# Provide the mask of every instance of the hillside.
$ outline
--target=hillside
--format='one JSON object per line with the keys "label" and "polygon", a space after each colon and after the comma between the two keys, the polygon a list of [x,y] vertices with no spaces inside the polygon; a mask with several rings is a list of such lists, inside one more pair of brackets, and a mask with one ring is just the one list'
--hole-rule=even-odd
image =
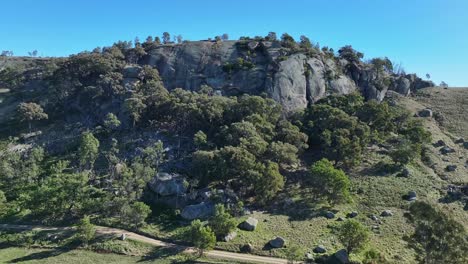
{"label": "hillside", "polygon": [[[297,42],[286,34],[280,41],[271,37],[243,38],[238,41],[202,41],[163,44],[151,40],[141,43],[118,42],[112,46],[63,58],[2,58],[0,77],[0,221],[6,223],[61,225],[90,223],[129,229],[175,243],[194,245],[201,250],[212,248],[321,263],[349,263],[348,257],[359,263],[417,263],[418,257],[430,258],[432,251],[419,249],[426,241],[416,236],[426,222],[439,232],[451,236],[447,258],[437,254],[436,260],[465,260],[468,197],[467,89],[442,89],[412,74],[396,72],[387,57],[363,61],[363,54],[347,46],[337,52],[311,43],[307,38]],[[99,239],[74,236],[65,241],[92,251]],[[9,245],[38,245],[36,239],[21,239],[0,233],[0,242]],[[361,233],[362,245],[353,246],[347,239]],[[430,217],[417,209],[434,212]],[[67,246],[64,240],[54,246]],[[348,224],[357,230],[346,230]]]}

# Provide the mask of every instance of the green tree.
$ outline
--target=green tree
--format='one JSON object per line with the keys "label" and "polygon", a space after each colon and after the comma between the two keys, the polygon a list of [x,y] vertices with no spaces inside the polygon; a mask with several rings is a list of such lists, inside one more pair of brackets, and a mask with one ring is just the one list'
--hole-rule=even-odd
{"label": "green tree", "polygon": [[209,226],[204,226],[200,220],[194,220],[191,224],[188,235],[190,241],[194,246],[198,250],[199,256],[202,256],[205,250],[213,249],[216,243],[216,237],[214,233]]}
{"label": "green tree", "polygon": [[124,101],[124,103],[125,111],[128,113],[132,120],[132,125],[134,128],[136,124],[140,119],[143,112],[146,108],[147,107],[142,97],[137,95],[134,96],[129,98]]}
{"label": "green tree", "polygon": [[349,254],[353,253],[358,252],[364,248],[367,244],[369,240],[369,232],[366,227],[359,222],[351,219],[344,222],[338,229],[338,237],[340,241],[345,247],[348,253]]}
{"label": "green tree", "polygon": [[0,190],[0,218],[2,217],[6,214],[7,210],[7,202],[4,192]]}
{"label": "green tree", "polygon": [[278,142],[273,142],[269,145],[268,150],[268,155],[272,161],[273,161],[280,164],[293,165],[298,163],[298,151],[297,147],[288,143]]}
{"label": "green tree", "polygon": [[86,216],[82,218],[77,226],[77,236],[80,241],[85,245],[88,245],[89,242],[94,239],[96,231],[94,226],[90,221],[90,216]]}
{"label": "green tree", "polygon": [[329,160],[325,159],[321,159],[313,164],[309,171],[311,176],[311,181],[315,187],[328,201],[332,203],[341,202],[347,202],[351,201],[351,195],[349,191],[351,184],[350,180],[342,170],[334,168],[333,164]]}
{"label": "green tree", "polygon": [[31,102],[29,103],[20,103],[17,108],[17,114],[20,121],[24,122],[28,122],[29,131],[31,132],[32,126],[32,122],[35,121],[46,119],[48,119],[48,115],[44,112],[43,108],[38,104]]}
{"label": "green tree", "polygon": [[209,225],[217,237],[218,236],[223,236],[228,234],[234,230],[236,228],[237,224],[235,218],[232,217],[225,209],[224,205],[218,203],[215,207],[215,212],[214,216],[210,219],[209,224]]}
{"label": "green tree", "polygon": [[363,264],[385,264],[389,263],[389,262],[382,253],[374,249],[370,249],[366,251],[365,251],[363,255],[364,255]]}
{"label": "green tree", "polygon": [[136,229],[140,228],[141,226],[145,224],[145,219],[151,214],[151,210],[149,206],[142,202],[134,202],[131,204],[126,203],[121,209],[121,219],[124,224],[129,227]]}
{"label": "green tree", "polygon": [[87,131],[82,133],[81,138],[79,149],[79,157],[80,165],[82,168],[86,168],[91,169],[93,166],[99,154],[99,149],[100,143],[98,139],[94,137],[94,136],[91,132]]}
{"label": "green tree", "polygon": [[104,126],[108,131],[112,131],[118,128],[121,124],[120,120],[112,113],[108,113],[105,118],[104,121]]}
{"label": "green tree", "polygon": [[170,42],[170,38],[171,38],[169,33],[167,32],[163,32],[162,39],[162,43],[165,44],[169,43]]}
{"label": "green tree", "polygon": [[206,146],[208,142],[207,141],[207,136],[203,131],[199,130],[198,132],[194,134],[193,140],[196,147],[200,149]]}
{"label": "green tree", "polygon": [[468,263],[468,235],[463,225],[454,220],[441,211],[436,209],[431,205],[425,202],[417,201],[410,206],[408,217],[411,223],[415,224],[415,232],[408,238],[410,247],[416,250],[417,259],[420,263],[429,264],[444,263],[457,264]]}
{"label": "green tree", "polygon": [[263,204],[272,199],[284,186],[284,178],[279,171],[279,167],[277,163],[269,161],[267,161],[262,172],[259,175],[255,183],[254,189],[256,190],[257,198],[259,202]]}
{"label": "green tree", "polygon": [[411,144],[413,143],[406,141],[408,140],[404,140],[397,145],[395,149],[392,150],[389,154],[390,158],[391,157],[395,164],[400,165],[405,165],[409,163],[419,156],[421,152],[421,145],[419,144]]}

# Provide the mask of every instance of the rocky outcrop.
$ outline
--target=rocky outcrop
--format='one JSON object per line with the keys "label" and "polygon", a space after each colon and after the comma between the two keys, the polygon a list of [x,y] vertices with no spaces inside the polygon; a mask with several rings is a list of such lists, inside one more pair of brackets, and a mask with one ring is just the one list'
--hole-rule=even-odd
{"label": "rocky outcrop", "polygon": [[[279,42],[257,41],[226,41],[222,42],[196,41],[175,45],[162,45],[154,47],[140,62],[157,68],[167,89],[182,88],[188,90],[196,91],[203,85],[211,86],[218,93],[226,95],[233,95],[245,93],[258,94],[265,92],[274,99],[282,104],[287,111],[303,108],[330,93],[347,94],[359,89],[367,99],[382,100],[389,89],[405,95],[414,90],[434,85],[430,82],[424,81],[415,75],[393,75],[383,72],[379,72],[365,63],[352,64],[343,59],[338,62],[318,50],[316,55],[308,55],[301,53],[290,54],[288,50],[282,47]],[[138,68],[127,68],[124,74],[126,78],[138,80]]]}
{"label": "rocky outcrop", "polygon": [[254,218],[250,217],[244,221],[241,223],[240,223],[238,227],[243,230],[248,231],[253,231],[255,230],[258,223],[258,220]]}
{"label": "rocky outcrop", "polygon": [[214,213],[214,204],[210,202],[204,203],[206,202],[201,202],[203,203],[192,205],[186,206],[182,211],[180,216],[186,220],[202,219],[206,218],[210,216]]}
{"label": "rocky outcrop", "polygon": [[166,196],[181,195],[186,193],[187,189],[187,184],[184,178],[177,174],[158,173],[158,175],[151,180],[148,184],[150,189],[154,192],[162,196]]}

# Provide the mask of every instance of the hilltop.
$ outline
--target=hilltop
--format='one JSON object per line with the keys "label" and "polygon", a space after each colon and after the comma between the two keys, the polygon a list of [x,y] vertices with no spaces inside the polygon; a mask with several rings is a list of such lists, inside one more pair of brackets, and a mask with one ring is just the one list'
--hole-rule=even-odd
{"label": "hilltop", "polygon": [[[422,240],[409,240],[427,216],[417,211],[419,206],[441,214],[439,226],[453,228],[442,232],[454,236],[452,248],[464,248],[463,232],[454,231],[468,227],[467,110],[468,89],[436,88],[432,82],[400,71],[386,57],[363,61],[363,54],[346,45],[336,52],[326,47],[320,47],[304,37],[297,42],[285,33],[280,40],[273,35],[229,41],[221,39],[178,43],[161,43],[150,38],[143,43],[118,42],[112,46],[61,58],[0,57],[0,204],[2,222],[57,225],[90,221],[96,224],[130,229],[181,244],[287,258],[332,262],[345,247],[353,260],[365,263],[413,263],[430,252],[418,251]],[[340,235],[347,223],[353,224],[367,241],[353,252],[345,239],[353,234]],[[45,243],[34,234],[27,233],[18,241],[5,234],[0,234],[0,241],[22,245]],[[98,239],[74,238],[90,250],[102,245]],[[463,260],[467,255],[450,252],[449,258]],[[56,246],[67,246],[61,242],[45,240]]]}

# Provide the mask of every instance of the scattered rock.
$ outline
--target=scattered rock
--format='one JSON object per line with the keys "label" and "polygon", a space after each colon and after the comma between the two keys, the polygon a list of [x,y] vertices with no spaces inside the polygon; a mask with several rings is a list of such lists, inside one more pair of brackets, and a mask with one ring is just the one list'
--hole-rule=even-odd
{"label": "scattered rock", "polygon": [[343,217],[339,217],[338,216],[337,221],[344,221],[344,218]]}
{"label": "scattered rock", "polygon": [[259,46],[259,42],[255,41],[252,41],[247,44],[247,45],[249,49],[253,51],[254,50]]}
{"label": "scattered rock", "polygon": [[158,173],[157,176],[152,179],[148,185],[151,190],[156,193],[162,196],[180,195],[183,194],[187,191],[187,184],[184,177],[179,176],[181,175],[176,174],[162,173]]}
{"label": "scattered rock", "polygon": [[208,202],[208,203],[203,202],[198,204],[186,206],[182,211],[181,215],[183,219],[190,220],[206,218],[210,216],[214,213],[214,206],[212,203]]}
{"label": "scattered rock", "polygon": [[240,247],[240,251],[244,253],[251,253],[253,250],[254,249],[252,244],[248,243],[249,244],[245,244]]}
{"label": "scattered rock", "polygon": [[373,230],[378,230],[381,228],[377,225],[374,225],[370,228]]}
{"label": "scattered rock", "polygon": [[125,233],[124,233],[120,235],[119,239],[123,241],[126,240],[127,236]]}
{"label": "scattered rock", "polygon": [[280,248],[284,247],[285,243],[285,240],[281,237],[277,236],[279,237],[276,237],[276,238],[269,241],[270,246],[274,248]]}
{"label": "scattered rock", "polygon": [[464,142],[463,145],[465,149],[468,149],[468,141],[466,142]]}
{"label": "scattered rock", "polygon": [[393,216],[393,214],[391,210],[384,210],[381,214],[382,217],[386,217]]}
{"label": "scattered rock", "polygon": [[335,214],[334,213],[329,211],[330,212],[326,212],[325,216],[327,219],[331,219],[335,218]]}
{"label": "scattered rock", "polygon": [[437,142],[433,144],[435,148],[436,147],[439,147],[446,146],[446,145],[445,141],[441,140],[438,140]]}
{"label": "scattered rock", "polygon": [[464,138],[460,138],[456,140],[455,143],[458,144],[464,144],[465,142]]}
{"label": "scattered rock", "polygon": [[433,113],[431,109],[424,109],[420,111],[419,110],[418,115],[420,117],[432,117]]}
{"label": "scattered rock", "polygon": [[311,261],[315,259],[314,258],[313,254],[309,253],[307,253],[306,252],[305,257],[307,261]]}
{"label": "scattered rock", "polygon": [[440,149],[440,151],[441,153],[445,155],[450,153],[454,153],[455,151],[454,149],[447,146],[443,147]]}
{"label": "scattered rock", "polygon": [[323,245],[319,245],[313,249],[314,254],[315,253],[317,253],[321,254],[326,253],[327,250],[326,249]]}
{"label": "scattered rock", "polygon": [[353,218],[357,216],[358,214],[358,212],[354,211],[352,211],[352,212],[348,214],[349,219],[350,218]]}
{"label": "scattered rock", "polygon": [[417,199],[417,195],[415,191],[409,191],[407,196],[407,200],[409,201],[413,201]]}
{"label": "scattered rock", "polygon": [[253,231],[255,230],[258,223],[258,220],[252,217],[250,217],[238,225],[239,228],[246,231]]}
{"label": "scattered rock", "polygon": [[404,167],[401,173],[401,176],[406,178],[410,176],[411,172],[410,169],[409,170],[406,166],[405,169]]}
{"label": "scattered rock", "polygon": [[350,263],[348,254],[346,250],[345,249],[341,249],[332,255],[330,263],[347,264],[349,264]]}
{"label": "scattered rock", "polygon": [[446,171],[451,172],[456,171],[457,167],[457,165],[447,165],[446,167]]}
{"label": "scattered rock", "polygon": [[222,238],[222,241],[227,242],[231,241],[232,240],[237,236],[237,232],[234,231],[226,235]]}
{"label": "scattered rock", "polygon": [[378,221],[379,219],[376,215],[372,215],[371,214],[370,219],[374,221]]}

